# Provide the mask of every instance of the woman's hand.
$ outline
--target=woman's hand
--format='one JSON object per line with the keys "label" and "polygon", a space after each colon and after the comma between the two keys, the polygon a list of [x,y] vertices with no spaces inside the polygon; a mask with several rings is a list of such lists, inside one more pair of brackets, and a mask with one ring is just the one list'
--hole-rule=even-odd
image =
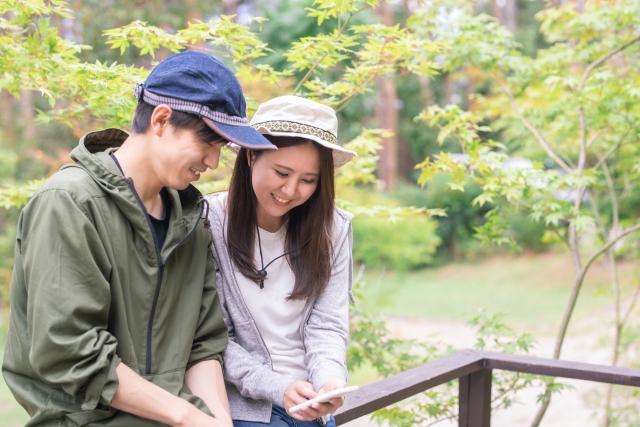
{"label": "woman's hand", "polygon": [[[328,403],[316,403],[312,405],[312,408],[316,410],[320,415],[318,416],[323,416],[329,414],[333,414],[339,408],[344,405],[345,397],[331,398]],[[334,390],[346,387],[346,383],[341,380],[335,379],[329,381],[319,390],[317,394],[320,395],[327,393]]]}
{"label": "woman's hand", "polygon": [[294,381],[286,388],[284,396],[284,405],[285,409],[290,416],[300,421],[310,421],[322,416],[323,414],[310,407],[304,408],[298,412],[293,414],[289,412],[290,408],[296,405],[303,403],[308,400],[314,398],[318,395],[315,391],[311,383],[303,381]]}

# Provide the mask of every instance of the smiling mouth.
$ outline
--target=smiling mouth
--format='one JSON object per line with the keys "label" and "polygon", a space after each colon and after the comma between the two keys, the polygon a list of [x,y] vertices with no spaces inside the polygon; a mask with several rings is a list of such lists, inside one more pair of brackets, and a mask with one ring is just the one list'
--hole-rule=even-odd
{"label": "smiling mouth", "polygon": [[191,171],[198,177],[199,177],[201,172],[197,170],[192,167],[193,168],[190,168]]}
{"label": "smiling mouth", "polygon": [[285,205],[287,204],[292,201],[290,200],[283,199],[272,193],[271,194],[272,198],[279,203]]}

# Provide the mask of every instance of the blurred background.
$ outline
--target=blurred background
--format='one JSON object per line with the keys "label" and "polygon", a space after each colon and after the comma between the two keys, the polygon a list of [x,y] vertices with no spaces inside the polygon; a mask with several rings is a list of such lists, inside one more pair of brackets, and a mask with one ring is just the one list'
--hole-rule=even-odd
{"label": "blurred background", "polygon": [[[472,173],[474,153],[461,142],[460,129],[445,136],[436,113],[423,120],[414,119],[431,106],[451,106],[479,114],[477,134],[479,140],[496,142],[506,157],[501,170],[539,170],[571,175],[543,148],[530,142],[535,139],[510,109],[508,96],[497,97],[497,84],[483,72],[481,58],[474,66],[459,59],[477,54],[461,52],[449,60],[447,48],[464,50],[463,38],[433,55],[434,73],[399,72],[376,75],[367,87],[339,109],[339,140],[344,143],[357,140],[364,128],[389,130],[375,138],[375,149],[360,153],[369,163],[371,179],[344,179],[338,190],[342,208],[354,207],[354,259],[359,283],[356,315],[378,320],[385,340],[396,339],[409,346],[425,342],[442,352],[478,345],[479,325],[495,327],[489,340],[505,336],[518,342],[517,350],[550,358],[577,274],[572,249],[581,248],[587,258],[612,235],[633,224],[639,210],[635,165],[613,173],[627,192],[612,212],[607,196],[597,200],[597,192],[575,195],[567,185],[555,193],[559,204],[584,198],[589,217],[597,218],[580,230],[582,240],[571,247],[573,216],[552,220],[553,207],[536,216],[536,199],[525,208],[499,190],[485,203],[477,199],[492,190]],[[47,23],[62,39],[93,48],[76,53],[80,63],[126,64],[147,70],[172,52],[159,46],[153,58],[137,49],[112,49],[104,32],[139,20],[172,34],[197,20],[206,22],[226,17],[256,33],[272,52],[258,61],[279,72],[279,89],[266,81],[239,77],[250,98],[250,107],[293,89],[308,70],[292,67],[284,53],[303,38],[330,34],[344,23],[334,18],[320,22],[310,15],[311,0],[148,0],[69,1],[70,17],[53,14]],[[87,115],[52,121],[48,97],[27,87],[0,91],[0,186],[3,190],[0,211],[0,344],[6,336],[15,235],[22,192],[36,189],[38,180],[50,176],[70,160],[69,154],[84,133],[104,126],[106,122]],[[562,355],[567,360],[634,366],[638,332],[635,302],[638,285],[635,239],[594,260],[581,288]],[[420,33],[414,20],[426,10],[445,28],[462,14],[494,17],[480,22],[502,37],[511,37],[510,54],[528,65],[545,50],[547,62],[562,62],[560,50],[552,57],[555,38],[544,34],[555,19],[539,15],[540,11],[577,6],[569,1],[558,4],[536,0],[493,0],[436,4],[411,0],[374,4],[352,17],[351,26],[370,26],[380,23]],[[567,380],[568,385],[552,401],[542,426],[640,425],[639,402],[635,393]],[[538,410],[537,396],[546,389],[541,382],[522,388],[520,395],[494,415],[494,426],[529,426]],[[369,353],[359,360],[354,349],[351,358],[351,384],[365,385],[385,375]],[[29,418],[0,380],[0,423],[5,426],[23,425]],[[559,144],[573,138],[567,128],[553,125],[571,106],[530,115],[531,124],[551,131]],[[441,162],[445,152],[472,175],[457,179],[454,172],[436,174],[418,185],[426,161]],[[224,189],[232,156],[227,151],[221,169],[207,174],[199,185],[204,192]],[[392,425],[454,425],[441,406],[439,417],[409,422],[390,417],[380,419]],[[482,239],[494,211],[509,211],[509,216],[494,227],[505,241]],[[338,69],[328,66],[321,71],[324,82],[340,82],[348,64]],[[579,50],[584,48],[586,63],[597,57],[578,35],[564,44]],[[629,67],[631,85],[637,87],[634,46],[620,67]],[[579,149],[572,146],[561,160],[572,170],[581,161]],[[607,193],[606,173],[587,185]],[[517,98],[527,90],[517,80],[507,81]],[[353,330],[356,344],[365,342],[358,334],[364,330],[371,334],[375,327]],[[564,70],[579,76],[586,67],[567,65]],[[597,170],[599,158],[596,153],[584,160]],[[602,237],[597,219],[604,218],[602,227],[613,230]],[[598,76],[603,87],[610,84],[611,75]],[[435,43],[441,40],[435,33],[423,36]],[[369,425],[375,421],[359,420],[353,425]],[[429,352],[422,348],[412,353],[423,356]],[[536,344],[521,344],[523,335]],[[599,127],[586,129],[592,137]],[[9,10],[2,19],[13,17]]]}

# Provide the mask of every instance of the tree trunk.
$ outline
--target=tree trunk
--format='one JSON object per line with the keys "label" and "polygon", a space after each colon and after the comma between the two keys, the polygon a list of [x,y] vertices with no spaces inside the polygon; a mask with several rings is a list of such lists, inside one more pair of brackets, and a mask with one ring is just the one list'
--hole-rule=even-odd
{"label": "tree trunk", "polygon": [[[386,191],[393,191],[396,187],[398,171],[398,142],[397,138],[398,124],[398,107],[397,90],[395,82],[390,76],[382,76],[376,79],[378,89],[378,93],[375,110],[377,123],[379,128],[390,130],[394,133],[389,137],[382,140],[382,148],[379,152],[378,171],[378,177],[382,185],[382,189]],[[393,12],[387,2],[381,2],[379,7],[374,10],[381,18],[382,23],[387,26],[394,26]]]}
{"label": "tree trunk", "polygon": [[517,0],[490,0],[490,6],[492,13],[498,20],[500,24],[504,26],[513,33],[515,33],[517,26]]}
{"label": "tree trunk", "polygon": [[392,191],[396,188],[398,168],[398,146],[397,137],[398,123],[397,100],[397,92],[395,83],[390,77],[380,77],[377,84],[379,92],[376,107],[376,116],[378,127],[392,131],[392,135],[382,140],[382,148],[379,152],[378,169],[378,177],[382,184],[382,189],[386,191]]}
{"label": "tree trunk", "polygon": [[25,142],[30,145],[34,142],[37,135],[37,129],[35,123],[35,110],[33,100],[33,91],[23,89],[20,91],[21,97],[20,101],[23,130],[22,136]]}
{"label": "tree trunk", "polygon": [[5,140],[8,146],[12,147],[16,145],[17,141],[16,139],[14,109],[15,100],[5,89],[0,92],[0,104],[3,108],[0,108],[0,116],[2,127],[4,131]]}

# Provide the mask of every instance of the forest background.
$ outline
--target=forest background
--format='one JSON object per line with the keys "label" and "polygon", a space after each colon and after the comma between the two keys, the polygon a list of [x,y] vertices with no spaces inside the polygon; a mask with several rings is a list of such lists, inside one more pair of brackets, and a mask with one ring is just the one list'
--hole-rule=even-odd
{"label": "forest background", "polygon": [[[538,0],[345,2],[295,0],[206,2],[202,1],[0,1],[0,225],[0,305],[5,326],[18,210],[45,179],[71,160],[68,155],[83,133],[109,125],[127,128],[134,107],[133,82],[142,81],[154,63],[183,48],[210,51],[235,70],[249,98],[249,115],[260,102],[291,92],[327,103],[339,111],[339,139],[361,156],[338,174],[338,205],[356,214],[354,258],[360,268],[359,305],[354,308],[349,363],[354,378],[364,383],[440,356],[464,344],[429,338],[416,341],[394,337],[384,323],[397,316],[458,321],[466,317],[476,332],[475,346],[525,354],[535,348],[532,333],[553,336],[553,349],[538,355],[559,358],[572,321],[598,316],[597,347],[607,349],[607,363],[635,366],[640,330],[636,303],[638,288],[634,232],[638,229],[638,126],[640,11],[638,2],[610,1],[542,2]],[[376,415],[394,425],[429,425],[449,422],[456,417],[455,383]],[[537,387],[529,420],[521,425],[539,425],[555,392],[571,393],[567,386],[544,378],[502,375],[494,381],[496,410],[512,407],[519,393]],[[623,388],[609,388],[580,394],[591,406],[595,425],[633,425],[638,422],[637,393]],[[229,176],[231,155],[226,151],[220,169],[205,176],[197,186],[204,192],[224,189]],[[9,405],[6,411],[19,424],[25,415]]]}

